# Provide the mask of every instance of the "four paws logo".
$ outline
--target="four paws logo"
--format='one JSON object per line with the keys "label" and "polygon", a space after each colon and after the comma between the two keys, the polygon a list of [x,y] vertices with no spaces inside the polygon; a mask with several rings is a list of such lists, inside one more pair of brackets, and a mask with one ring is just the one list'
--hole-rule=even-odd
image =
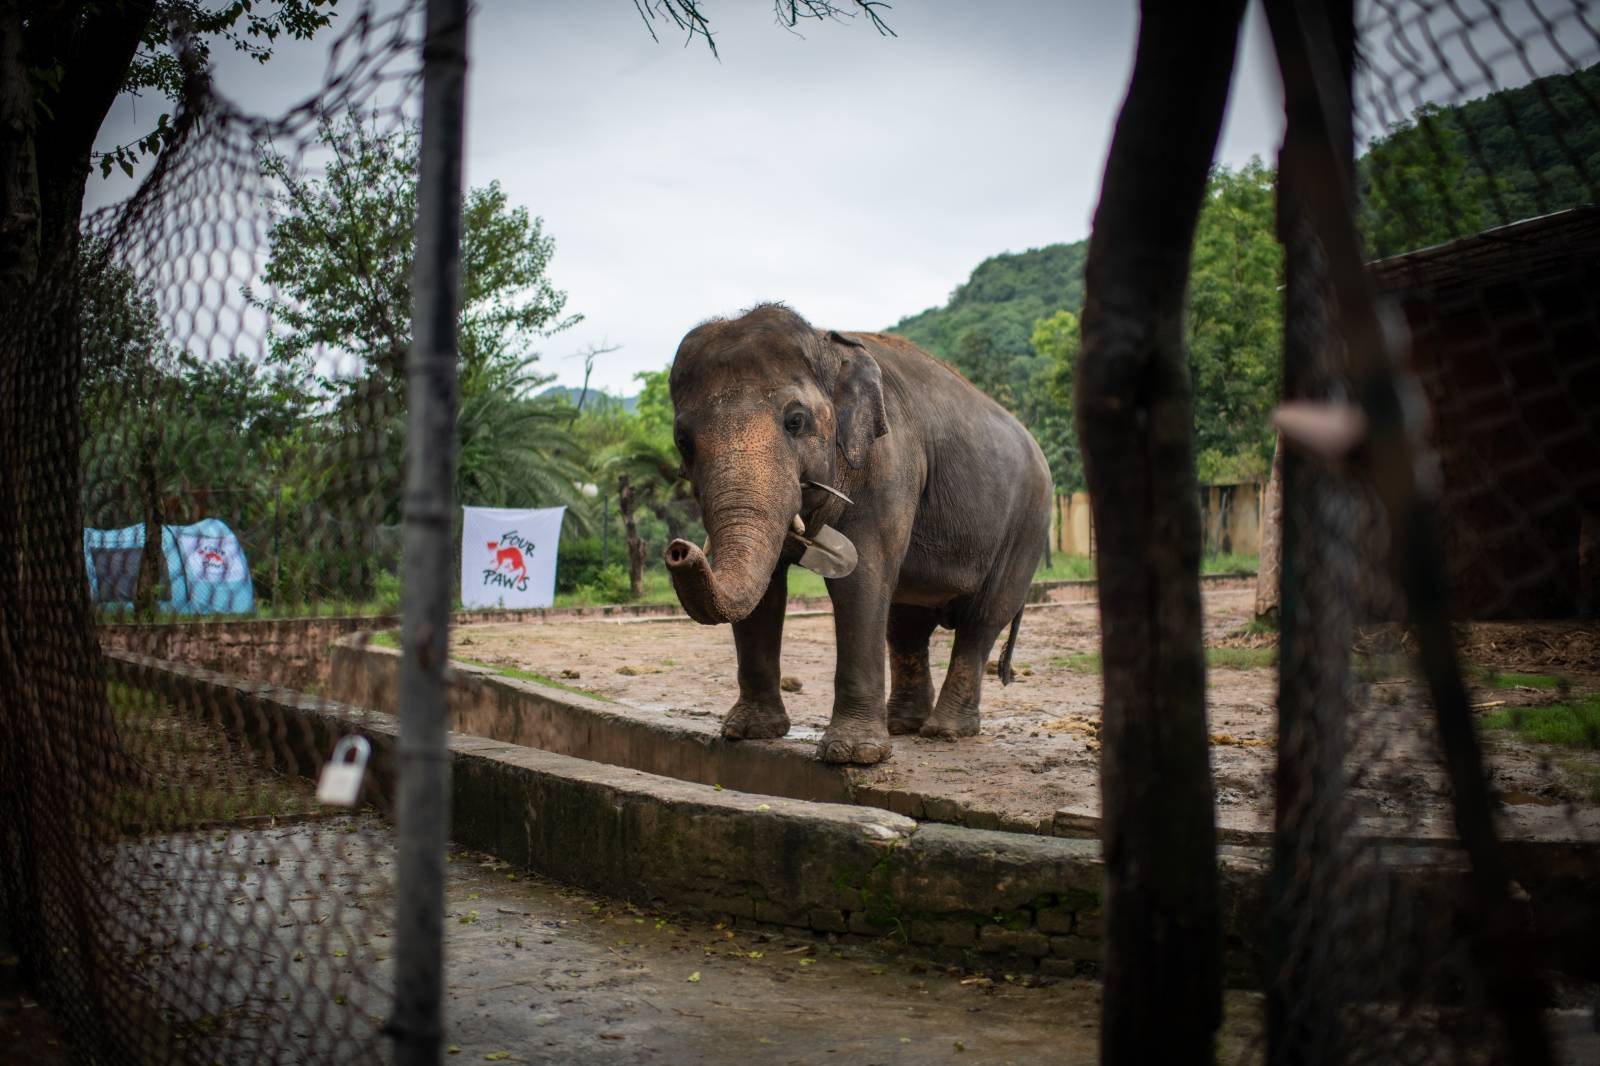
{"label": "four paws logo", "polygon": [[488,541],[486,545],[491,564],[483,569],[483,585],[523,592],[528,589],[529,583],[525,553],[532,553],[535,545],[520,537],[514,529],[503,535],[499,541]]}

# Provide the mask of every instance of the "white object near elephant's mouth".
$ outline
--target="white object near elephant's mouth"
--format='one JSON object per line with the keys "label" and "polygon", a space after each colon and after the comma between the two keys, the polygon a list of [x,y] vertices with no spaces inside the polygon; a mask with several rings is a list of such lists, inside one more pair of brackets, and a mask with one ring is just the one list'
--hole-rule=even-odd
{"label": "white object near elephant's mouth", "polygon": [[804,481],[801,486],[819,489],[835,496],[847,504],[853,504],[852,500],[840,490],[829,485],[823,483],[812,481]]}
{"label": "white object near elephant's mouth", "polygon": [[799,565],[826,578],[835,579],[847,576],[855,569],[859,556],[853,542],[831,527],[825,525],[811,538],[791,530],[790,537],[806,547],[799,561]]}

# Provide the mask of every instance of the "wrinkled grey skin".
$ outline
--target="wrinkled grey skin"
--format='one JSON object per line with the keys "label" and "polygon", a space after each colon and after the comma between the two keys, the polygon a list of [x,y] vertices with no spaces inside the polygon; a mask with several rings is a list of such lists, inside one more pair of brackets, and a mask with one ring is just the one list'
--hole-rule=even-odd
{"label": "wrinkled grey skin", "polygon": [[[780,738],[790,729],[780,690],[780,652],[788,570],[804,549],[786,534],[797,512],[811,531],[829,524],[854,541],[860,560],[851,575],[826,582],[834,607],[837,655],[833,717],[818,746],[819,758],[832,763],[873,764],[889,756],[891,732],[946,738],[977,734],[984,666],[1000,632],[1012,626],[999,674],[1009,682],[1011,652],[1031,577],[1046,548],[1052,487],[1046,461],[1032,437],[1012,416],[949,367],[898,336],[822,332],[782,305],[760,305],[734,320],[710,320],[691,331],[680,344],[669,378],[678,446],[709,532],[709,558],[693,543],[678,539],[667,547],[667,564],[681,602],[692,617],[705,624],[733,623],[740,695],[721,727],[729,739]],[[928,659],[928,639],[938,624],[956,631],[952,659],[936,701]],[[803,481],[831,484],[855,501],[850,505]]]}

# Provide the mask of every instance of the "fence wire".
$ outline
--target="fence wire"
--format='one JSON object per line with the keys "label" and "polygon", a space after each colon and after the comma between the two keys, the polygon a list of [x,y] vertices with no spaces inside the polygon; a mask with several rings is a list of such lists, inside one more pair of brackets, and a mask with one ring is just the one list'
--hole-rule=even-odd
{"label": "fence wire", "polygon": [[[395,610],[407,297],[412,218],[406,201],[381,218],[340,215],[365,153],[392,153],[402,174],[414,172],[422,4],[411,2],[346,10],[317,39],[329,56],[319,88],[281,116],[252,115],[230,100],[230,84],[208,72],[180,24],[162,54],[182,68],[184,87],[171,134],[127,202],[84,218],[76,254],[50,266],[25,307],[7,309],[0,339],[8,351],[1,418],[28,426],[30,397],[81,412],[82,440],[12,439],[7,460],[17,487],[21,628],[0,737],[0,916],[32,983],[72,1037],[74,1056],[87,1062],[353,1062],[387,1057],[382,1030],[392,1007],[393,844],[382,820],[393,800],[371,773],[354,809],[319,804],[313,783],[339,737],[373,723],[374,716],[332,704],[331,645],[357,628],[356,611]],[[365,261],[360,231],[381,228],[382,262]],[[335,276],[371,302],[329,305]],[[405,312],[394,325],[374,313],[392,304]],[[87,572],[92,614],[82,610]]]}
{"label": "fence wire", "polygon": [[[0,913],[30,976],[88,1061],[323,1062],[379,1059],[393,998],[391,796],[370,784],[350,814],[317,803],[310,783],[342,734],[379,723],[374,713],[341,710],[331,645],[361,627],[353,611],[395,609],[409,268],[421,3],[342,14],[320,89],[279,117],[248,115],[199,64],[176,26],[170,52],[187,74],[175,131],[129,202],[86,219],[77,250],[0,322],[0,418],[37,425],[32,397],[81,414],[82,439],[5,438],[16,532],[0,542],[29,605],[0,649],[0,669],[20,686],[0,722]],[[1525,947],[1537,955],[1555,1043],[1595,1022],[1594,853],[1600,836],[1600,208],[1600,9],[1584,0],[1369,2],[1359,9],[1355,101],[1357,221],[1375,260],[1370,273],[1411,336],[1403,372],[1417,384],[1449,593]],[[1494,1062],[1514,1059],[1499,1007],[1514,994],[1467,926],[1456,804],[1391,549],[1392,530],[1360,464],[1285,457],[1278,848],[1267,991],[1281,1012],[1272,1057],[1301,1062]],[[1303,220],[1287,234],[1289,393],[1298,398],[1357,400],[1317,226]],[[392,180],[391,213],[355,214],[356,183]]]}
{"label": "fence wire", "polygon": [[[1461,815],[1428,685],[1389,516],[1372,487],[1383,475],[1360,453],[1333,462],[1289,449],[1285,459],[1274,956],[1264,978],[1275,1007],[1268,1057],[1279,1062],[1539,1062],[1506,1027],[1516,1003],[1536,999],[1556,1061],[1570,1061],[1600,1021],[1594,893],[1600,820],[1600,368],[1600,18],[1588,2],[1371,2],[1358,6],[1354,119],[1358,204],[1351,219],[1363,235],[1380,306],[1407,328],[1397,382],[1421,428],[1418,488],[1430,498],[1455,638],[1510,881],[1505,913],[1487,914],[1472,899],[1457,818]],[[1367,401],[1344,344],[1319,225],[1301,218],[1286,236],[1286,396],[1334,403]]]}

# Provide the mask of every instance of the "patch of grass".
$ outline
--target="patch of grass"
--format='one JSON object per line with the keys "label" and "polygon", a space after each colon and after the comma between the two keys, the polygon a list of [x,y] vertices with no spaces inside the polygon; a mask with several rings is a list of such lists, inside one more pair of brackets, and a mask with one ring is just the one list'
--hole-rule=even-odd
{"label": "patch of grass", "polygon": [[616,701],[600,694],[575,686],[563,682],[538,673],[514,667],[501,666],[474,660],[457,658],[454,661],[476,666],[490,670],[503,677],[531,682],[604,702],[615,703]]}
{"label": "patch of grass", "polygon": [[1034,575],[1034,581],[1065,580],[1092,580],[1096,577],[1095,562],[1092,557],[1053,553],[1049,567],[1041,565]]}
{"label": "patch of grass", "polygon": [[1600,694],[1593,694],[1579,699],[1536,707],[1507,708],[1485,716],[1482,721],[1486,728],[1511,731],[1538,742],[1563,747],[1588,750],[1600,750]]}
{"label": "patch of grass", "polygon": [[[1277,648],[1248,648],[1215,647],[1205,649],[1208,667],[1228,669],[1253,669],[1272,667],[1277,661]],[[1083,674],[1099,674],[1103,672],[1103,663],[1100,653],[1087,652],[1067,655],[1052,656],[1048,661],[1050,665]]]}
{"label": "patch of grass", "polygon": [[[625,602],[637,604],[677,604],[678,600],[667,572],[660,568],[647,568],[642,577],[642,596]],[[787,587],[789,597],[824,597],[828,594],[824,578],[794,565],[789,569]],[[585,587],[570,593],[558,593],[552,606],[559,608],[609,605],[618,601],[602,598],[593,588]]]}
{"label": "patch of grass", "polygon": [[1101,674],[1103,666],[1100,653],[1077,653],[1063,656],[1052,656],[1048,661],[1051,666],[1060,667],[1076,673],[1087,674]]}
{"label": "patch of grass", "polygon": [[[1048,567],[1041,565],[1034,575],[1034,581],[1068,580],[1093,580],[1096,576],[1095,561],[1093,557],[1053,553]],[[1201,561],[1201,573],[1205,575],[1243,573],[1255,573],[1258,566],[1258,557],[1254,555],[1228,554],[1204,556]]]}
{"label": "patch of grass", "polygon": [[1277,618],[1273,617],[1253,617],[1235,630],[1235,634],[1243,636],[1257,636],[1278,635],[1279,629]]}
{"label": "patch of grass", "polygon": [[1231,669],[1257,669],[1270,667],[1276,664],[1278,652],[1276,647],[1256,648],[1228,647],[1211,647],[1206,649],[1206,659],[1208,667]]}
{"label": "patch of grass", "polygon": [[1554,690],[1566,687],[1568,683],[1566,679],[1558,676],[1532,673],[1500,672],[1491,667],[1475,667],[1472,672],[1475,678],[1482,684],[1488,687],[1500,689],[1529,688]]}

